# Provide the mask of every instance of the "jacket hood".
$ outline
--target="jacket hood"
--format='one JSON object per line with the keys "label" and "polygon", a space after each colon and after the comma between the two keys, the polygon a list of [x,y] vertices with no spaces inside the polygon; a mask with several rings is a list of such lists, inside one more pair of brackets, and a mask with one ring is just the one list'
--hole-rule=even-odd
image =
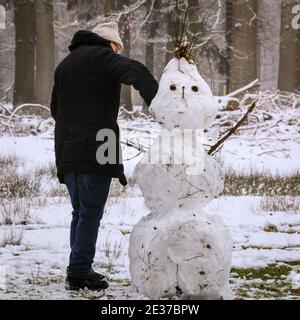
{"label": "jacket hood", "polygon": [[82,45],[98,45],[103,46],[110,47],[110,43],[95,33],[90,31],[82,30],[78,30],[80,31],[76,32],[71,42],[71,45],[68,47],[71,52],[77,48]]}

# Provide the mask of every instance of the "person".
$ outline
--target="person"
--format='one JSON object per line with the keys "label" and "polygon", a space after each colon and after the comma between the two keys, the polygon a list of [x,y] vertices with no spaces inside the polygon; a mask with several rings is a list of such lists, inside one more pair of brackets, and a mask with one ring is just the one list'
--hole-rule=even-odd
{"label": "person", "polygon": [[[92,290],[99,290],[106,289],[109,284],[106,277],[94,271],[92,267],[96,250],[96,244],[100,223],[109,191],[112,178],[118,178],[122,186],[127,184],[120,155],[119,128],[117,122],[119,109],[121,84],[132,85],[139,93],[149,107],[158,90],[158,84],[152,75],[142,63],[122,56],[123,44],[120,38],[117,23],[110,22],[96,26],[92,31],[82,30],[76,32],[69,47],[70,53],[58,66],[55,71],[51,105],[51,114],[55,121],[55,153],[58,178],[61,184],[66,184],[70,197],[73,209],[70,233],[70,243],[71,251],[67,268],[66,289],[77,290],[87,287]],[[117,162],[101,164],[97,161],[96,152],[103,141],[97,141],[96,136],[100,129],[110,129],[116,136],[116,144]]]}

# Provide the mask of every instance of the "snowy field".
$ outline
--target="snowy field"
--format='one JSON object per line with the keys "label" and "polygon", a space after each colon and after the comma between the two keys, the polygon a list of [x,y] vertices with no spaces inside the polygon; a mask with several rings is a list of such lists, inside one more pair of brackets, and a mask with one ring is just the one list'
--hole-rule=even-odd
{"label": "snowy field", "polygon": [[[148,212],[144,204],[140,191],[131,178],[129,185],[125,188],[114,182],[100,229],[95,262],[95,269],[108,275],[112,286],[104,292],[96,293],[91,291],[67,292],[64,288],[65,269],[68,261],[69,247],[69,226],[71,215],[71,209],[65,187],[58,184],[55,177],[53,143],[53,127],[49,126],[47,130],[37,135],[11,135],[6,131],[0,138],[0,299],[146,299],[134,292],[130,284],[130,279],[127,252],[130,233],[135,223]],[[274,114],[274,119],[263,126],[250,124],[228,141],[220,154],[226,173],[226,185],[224,193],[205,208],[211,213],[222,216],[226,224],[230,227],[234,241],[234,248],[231,277],[231,286],[236,299],[300,299],[300,170],[299,125],[300,111],[299,107],[287,111],[281,110]],[[147,119],[119,120],[124,137],[148,146],[151,142],[150,129],[157,133],[158,127]],[[130,176],[139,157],[131,159],[138,151],[132,148],[123,151],[125,160],[126,172]]]}

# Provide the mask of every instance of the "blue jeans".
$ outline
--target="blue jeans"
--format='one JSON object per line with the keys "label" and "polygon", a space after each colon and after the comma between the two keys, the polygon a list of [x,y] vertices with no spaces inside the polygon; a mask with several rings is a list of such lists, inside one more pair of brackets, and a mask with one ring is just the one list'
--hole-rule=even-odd
{"label": "blue jeans", "polygon": [[81,174],[69,173],[64,176],[64,180],[69,192],[73,209],[70,236],[70,243],[71,251],[68,270],[72,272],[78,272],[82,273],[89,272],[95,257],[96,245],[100,223],[102,218],[110,187],[111,181],[111,177]]}

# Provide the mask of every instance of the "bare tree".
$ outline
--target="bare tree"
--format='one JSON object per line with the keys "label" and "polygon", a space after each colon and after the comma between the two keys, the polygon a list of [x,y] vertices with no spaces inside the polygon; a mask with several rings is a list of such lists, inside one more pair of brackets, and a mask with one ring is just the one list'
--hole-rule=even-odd
{"label": "bare tree", "polygon": [[298,30],[298,34],[297,41],[298,47],[296,59],[296,82],[295,87],[298,92],[300,92],[300,33]]}
{"label": "bare tree", "polygon": [[232,91],[256,79],[258,75],[257,58],[257,0],[227,0],[227,20],[228,18],[227,27],[227,45],[229,49],[228,55],[230,67],[229,68],[228,89]]}
{"label": "bare tree", "polygon": [[105,15],[108,15],[109,17],[110,14],[115,12],[117,8],[118,3],[117,5],[118,0],[105,0],[104,3],[104,11]]}
{"label": "bare tree", "polygon": [[262,90],[273,90],[277,88],[278,79],[279,63],[280,39],[280,31],[281,9],[281,0],[260,0],[258,3],[258,27],[259,49],[259,56],[260,74],[259,76]]}
{"label": "bare tree", "polygon": [[14,71],[14,56],[15,48],[14,31],[14,27],[13,23],[14,17],[13,6],[12,1],[8,0],[1,0],[0,5],[4,6],[6,10],[6,28],[3,30],[0,29],[0,101],[7,101],[7,102],[12,100],[13,83]]}
{"label": "bare tree", "polygon": [[[131,16],[130,14],[128,15],[122,15],[121,20],[120,18],[119,25],[120,31],[123,41],[124,46],[124,50],[123,54],[128,57],[130,57],[131,53]],[[132,90],[131,86],[122,85],[121,96],[121,102],[124,106],[126,110],[131,111],[133,110],[132,95]],[[124,6],[129,6],[130,4],[130,0],[118,0],[117,3],[117,10],[120,11],[124,10]]]}
{"label": "bare tree", "polygon": [[48,105],[50,101],[51,90],[53,84],[53,80],[55,52],[54,53],[55,45],[54,40],[53,17],[53,0],[35,0],[35,9],[36,53],[36,101],[41,104]]}
{"label": "bare tree", "polygon": [[172,3],[174,4],[170,4],[166,9],[165,20],[166,18],[166,28],[167,38],[166,49],[165,64],[167,64],[173,56],[174,42],[174,34],[176,27],[176,20],[175,15],[176,17],[175,6],[175,2]]}
{"label": "bare tree", "polygon": [[299,62],[300,50],[300,37],[299,35],[300,31],[292,28],[292,20],[294,16],[292,10],[293,6],[300,3],[296,0],[282,0],[281,23],[281,34],[280,57],[279,75],[278,84],[278,89],[285,91],[293,91],[297,89],[300,90],[300,85],[299,70],[300,66]]}
{"label": "bare tree", "polygon": [[[100,13],[103,6],[101,3],[102,3],[102,1],[94,0],[67,0],[68,7],[67,5],[68,10],[74,10],[79,20],[87,21],[94,18],[98,14]],[[111,0],[113,1],[105,1],[104,4],[104,9],[107,4],[109,4],[114,3],[116,1]],[[108,8],[107,11],[109,11]]]}
{"label": "bare tree", "polygon": [[160,14],[159,16],[161,4],[162,3],[158,0],[150,0],[152,1],[147,1],[147,14],[148,20],[146,30],[147,34],[147,38],[145,42],[145,62],[147,67],[152,74],[154,71],[154,44],[153,40],[157,34],[159,26],[159,22]]}
{"label": "bare tree", "polygon": [[15,12],[15,28],[16,36],[15,34],[16,45],[15,54],[16,58],[15,71],[14,96],[14,105],[35,101],[35,50],[34,27],[34,3],[30,0],[14,0]]}

